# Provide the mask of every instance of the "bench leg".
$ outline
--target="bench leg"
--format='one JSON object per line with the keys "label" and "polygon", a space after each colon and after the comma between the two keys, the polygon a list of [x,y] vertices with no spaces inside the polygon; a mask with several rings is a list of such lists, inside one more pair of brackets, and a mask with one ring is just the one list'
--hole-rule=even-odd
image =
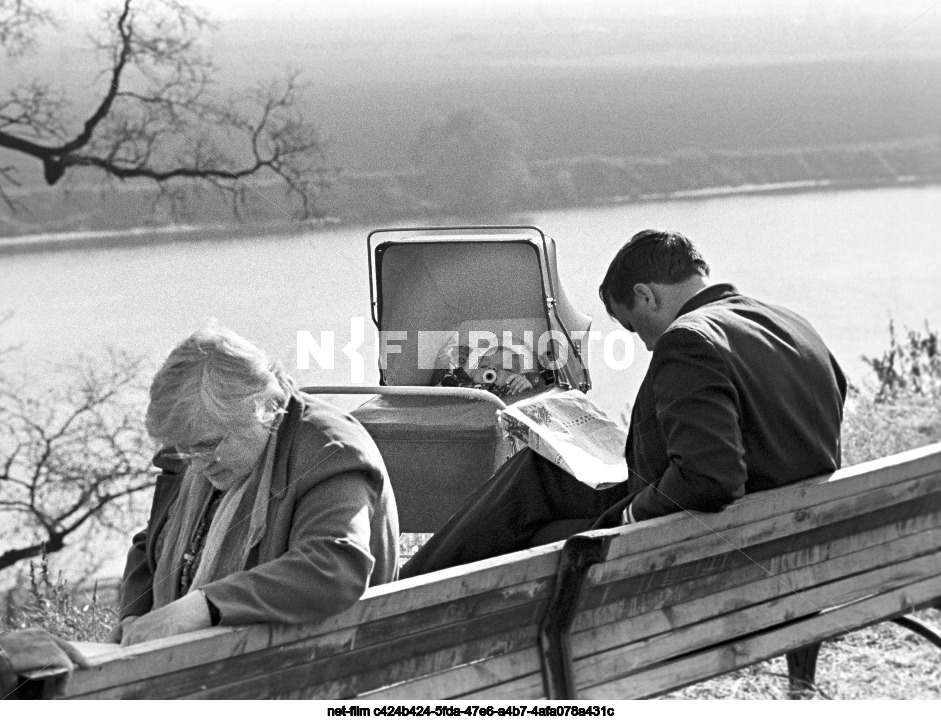
{"label": "bench leg", "polygon": [[816,666],[821,644],[816,643],[791,651],[786,654],[789,678],[789,687],[788,698],[793,699],[805,698],[812,690],[815,680]]}
{"label": "bench leg", "polygon": [[941,648],[941,632],[929,625],[911,616],[902,616],[891,620],[895,623],[910,631],[918,634],[925,638],[935,645]]}

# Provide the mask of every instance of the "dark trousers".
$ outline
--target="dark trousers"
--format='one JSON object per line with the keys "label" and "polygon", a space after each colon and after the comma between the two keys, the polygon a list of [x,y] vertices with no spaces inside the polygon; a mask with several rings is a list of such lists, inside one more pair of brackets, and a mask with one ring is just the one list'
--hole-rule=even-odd
{"label": "dark trousers", "polygon": [[448,520],[401,569],[399,578],[406,578],[519,550],[555,540],[595,527],[608,527],[619,523],[620,508],[626,505],[627,483],[597,492],[529,449],[525,449],[508,460],[481,489],[466,500]]}

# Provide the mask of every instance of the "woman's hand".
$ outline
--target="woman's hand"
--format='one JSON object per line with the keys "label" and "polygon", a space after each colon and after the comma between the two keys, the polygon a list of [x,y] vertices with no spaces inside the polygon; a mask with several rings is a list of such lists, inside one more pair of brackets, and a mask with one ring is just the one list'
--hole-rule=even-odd
{"label": "woman's hand", "polygon": [[211,627],[211,620],[205,594],[201,591],[195,591],[161,608],[146,614],[124,628],[120,641],[122,646],[126,646]]}
{"label": "woman's hand", "polygon": [[115,643],[121,643],[123,638],[124,632],[128,626],[138,619],[140,616],[133,615],[129,615],[120,620],[120,622],[112,628],[107,637],[108,642]]}

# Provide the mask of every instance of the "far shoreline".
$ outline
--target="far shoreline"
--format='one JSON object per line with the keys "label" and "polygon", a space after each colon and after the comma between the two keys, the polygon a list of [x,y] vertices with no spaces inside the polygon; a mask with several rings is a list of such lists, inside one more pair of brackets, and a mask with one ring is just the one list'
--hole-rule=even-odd
{"label": "far shoreline", "polygon": [[[331,229],[361,226],[373,228],[400,225],[442,225],[481,224],[480,216],[472,218],[454,216],[413,214],[406,217],[360,218],[343,219],[329,216],[309,223],[182,224],[114,229],[44,232],[0,237],[0,257],[26,254],[87,249],[150,247],[158,245],[240,239],[249,236],[264,238],[295,235]],[[719,198],[759,195],[783,195],[834,192],[864,189],[877,190],[941,185],[941,176],[902,176],[889,183],[883,178],[868,180],[813,180],[731,186],[600,198],[586,203],[550,206],[495,212],[489,217],[524,216],[540,212],[637,205],[659,202],[708,200]]]}

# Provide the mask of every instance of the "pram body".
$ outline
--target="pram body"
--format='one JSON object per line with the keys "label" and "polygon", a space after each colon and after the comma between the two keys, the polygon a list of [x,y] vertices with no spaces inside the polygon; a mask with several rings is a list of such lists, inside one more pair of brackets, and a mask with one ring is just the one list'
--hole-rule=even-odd
{"label": "pram body", "polygon": [[556,386],[589,390],[590,376],[582,360],[580,340],[590,327],[591,319],[573,308],[560,285],[554,241],[537,227],[475,226],[471,227],[393,228],[373,231],[367,238],[372,316],[379,331],[380,388],[348,389],[343,392],[377,391],[377,395],[352,412],[376,440],[392,478],[403,532],[433,532],[447,519],[462,500],[479,488],[518,447],[500,431],[496,410],[539,391],[503,399],[482,389],[432,387],[433,377],[441,362],[441,349],[450,342],[485,349],[490,344],[509,345],[534,368],[545,367]]}

